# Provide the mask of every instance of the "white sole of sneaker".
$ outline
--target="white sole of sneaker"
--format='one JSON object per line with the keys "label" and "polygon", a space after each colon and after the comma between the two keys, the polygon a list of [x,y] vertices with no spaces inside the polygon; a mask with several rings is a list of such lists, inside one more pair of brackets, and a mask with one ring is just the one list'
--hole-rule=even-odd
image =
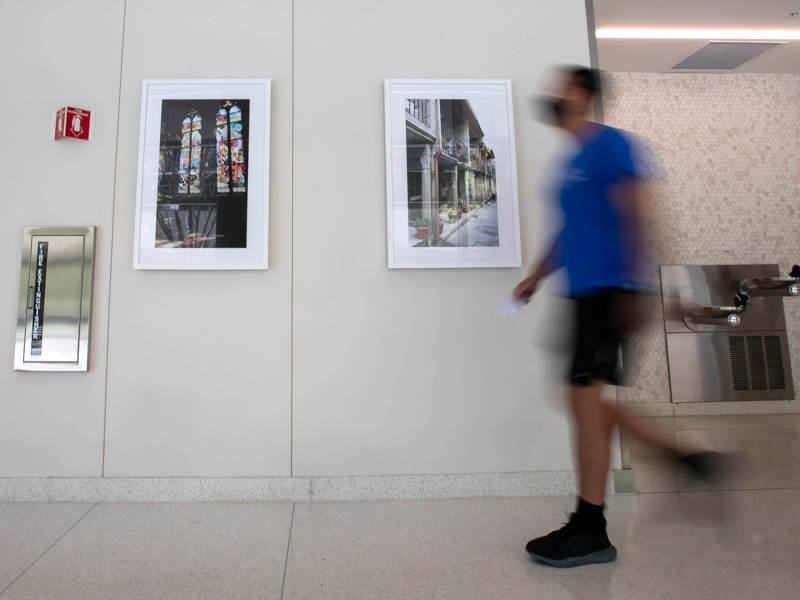
{"label": "white sole of sneaker", "polygon": [[608,548],[582,556],[569,558],[561,560],[557,560],[548,558],[531,553],[531,556],[544,563],[557,568],[569,568],[591,564],[600,564],[613,562],[617,556],[617,549],[612,545]]}

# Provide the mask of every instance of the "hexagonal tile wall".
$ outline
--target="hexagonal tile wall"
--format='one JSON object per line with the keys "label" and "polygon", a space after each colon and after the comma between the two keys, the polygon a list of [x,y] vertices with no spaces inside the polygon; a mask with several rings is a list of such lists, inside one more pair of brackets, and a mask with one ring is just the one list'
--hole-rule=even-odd
{"label": "hexagonal tile wall", "polygon": [[[633,133],[642,142],[644,162],[653,176],[646,185],[648,194],[646,219],[649,235],[647,273],[653,284],[660,285],[658,265],[765,263],[777,263],[785,274],[800,259],[800,76],[771,74],[685,74],[605,73],[602,78],[605,123]],[[625,355],[628,385],[627,399],[633,402],[671,402],[661,298],[652,298],[654,319],[629,342]],[[792,366],[796,394],[800,377],[800,301],[786,300],[785,305]]]}

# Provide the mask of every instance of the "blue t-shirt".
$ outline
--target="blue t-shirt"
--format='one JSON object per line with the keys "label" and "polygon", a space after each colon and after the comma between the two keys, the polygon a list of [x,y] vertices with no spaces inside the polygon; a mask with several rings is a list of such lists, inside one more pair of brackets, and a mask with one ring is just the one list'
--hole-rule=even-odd
{"label": "blue t-shirt", "polygon": [[638,252],[633,246],[631,223],[611,196],[610,188],[626,177],[639,177],[639,171],[635,164],[631,145],[622,133],[612,128],[596,124],[586,140],[577,153],[568,160],[560,189],[560,202],[564,215],[564,226],[560,236],[560,266],[566,267],[571,297],[587,296],[608,288],[630,288],[636,285],[636,261]]}

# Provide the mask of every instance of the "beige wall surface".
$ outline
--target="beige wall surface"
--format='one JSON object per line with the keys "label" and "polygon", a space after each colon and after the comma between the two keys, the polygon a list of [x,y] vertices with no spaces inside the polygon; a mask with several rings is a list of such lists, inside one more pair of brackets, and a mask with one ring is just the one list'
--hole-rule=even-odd
{"label": "beige wall surface", "polygon": [[[9,143],[0,148],[6,210],[3,275],[7,284],[0,300],[4,341],[0,348],[0,476],[215,477],[307,475],[370,475],[571,470],[567,427],[553,375],[564,361],[547,330],[564,306],[543,296],[510,323],[494,315],[496,301],[523,277],[524,269],[387,270],[383,84],[386,78],[511,78],[514,104],[523,260],[529,266],[547,240],[543,190],[548,161],[561,142],[552,131],[530,118],[529,101],[551,63],[589,62],[584,2],[444,0],[392,2],[301,0],[238,1],[228,21],[216,0],[49,1],[40,3],[4,2],[0,22],[0,92]],[[270,267],[267,271],[139,271],[132,268],[142,79],[271,78]],[[91,368],[88,373],[12,373],[22,227],[32,225],[97,225],[98,239]],[[68,104],[96,111],[96,140],[48,142],[51,111]]]}
{"label": "beige wall surface", "polygon": [[293,467],[295,475],[356,475],[458,473],[571,469],[568,439],[564,417],[552,408],[560,393],[549,383],[546,353],[532,349],[530,339],[543,306],[535,306],[508,324],[493,315],[496,301],[523,277],[524,269],[387,270],[383,84],[385,78],[507,78],[513,81],[523,258],[528,265],[542,242],[538,222],[543,163],[555,145],[553,135],[529,117],[528,100],[539,88],[545,68],[556,62],[587,63],[589,55],[584,2],[535,2],[462,0],[383,2],[299,0],[295,4],[294,321]]}
{"label": "beige wall surface", "polygon": [[[559,387],[552,382],[563,358],[553,333],[563,322],[563,304],[543,296],[510,323],[494,316],[495,302],[523,276],[524,269],[387,270],[383,84],[385,78],[500,78],[512,80],[524,264],[530,264],[546,242],[549,219],[542,187],[561,139],[529,117],[529,98],[539,91],[543,72],[552,63],[587,62],[589,54],[583,1],[454,0],[390,2],[303,0],[236,1],[235,27],[222,18],[216,0],[45,1],[40,3],[4,2],[0,8],[0,98],[6,143],[0,148],[5,234],[0,240],[4,285],[0,308],[0,477],[383,475],[564,470],[572,467]],[[604,79],[606,122],[641,134],[654,145],[664,176],[653,184],[650,217],[655,242],[649,271],[657,283],[657,264],[777,262],[785,272],[800,259],[798,75],[678,75],[614,73]],[[141,90],[145,78],[271,78],[270,265],[269,271],[133,271],[132,264]],[[20,373],[12,372],[22,230],[24,226],[98,226],[91,366],[89,373]],[[632,344],[628,400],[671,409],[662,323],[656,320]],[[49,142],[50,114],[65,104],[95,111],[95,140]],[[800,378],[800,302],[785,302],[794,372]],[[740,410],[798,410],[795,403],[752,403]],[[249,310],[245,332],[240,317]]]}
{"label": "beige wall surface", "polygon": [[[768,263],[777,263],[784,275],[800,260],[800,169],[800,118],[800,75],[607,73],[603,79],[605,122],[640,135],[654,151],[661,175],[649,185],[650,203],[646,211],[653,242],[648,268],[653,283],[659,283],[658,265]],[[632,387],[627,396],[633,402],[670,403],[669,381],[661,300],[657,299],[653,306],[656,319],[632,343],[625,369]],[[796,395],[800,387],[800,300],[784,299]],[[800,411],[797,401],[787,402],[704,404],[691,407],[695,411]]]}
{"label": "beige wall surface", "polygon": [[[105,476],[273,476],[290,475],[291,397],[291,370],[292,50],[292,0],[238,1],[229,7],[235,14],[225,14],[217,0],[127,0],[122,78],[109,347],[108,401]],[[267,78],[272,80],[272,114],[270,182],[270,263],[268,271],[134,271],[132,265],[142,79],[189,79],[193,78]]]}
{"label": "beige wall surface", "polygon": [[[44,3],[3,2],[0,11],[0,112],[3,116],[3,143],[0,147],[4,235],[0,236],[0,276],[3,282],[0,311],[0,476],[101,476],[102,469],[107,328],[117,120],[124,0],[69,1]],[[98,226],[91,361],[89,373],[51,373],[13,372],[13,360],[22,236],[24,226]],[[65,138],[56,142],[49,141],[52,113],[66,105],[92,110],[97,124],[93,142]]]}

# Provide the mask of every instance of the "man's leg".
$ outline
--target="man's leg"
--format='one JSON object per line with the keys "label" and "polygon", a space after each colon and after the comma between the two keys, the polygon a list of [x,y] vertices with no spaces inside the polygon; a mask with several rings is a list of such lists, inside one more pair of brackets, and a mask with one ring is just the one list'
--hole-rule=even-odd
{"label": "man's leg", "polygon": [[612,562],[616,557],[617,551],[607,537],[605,519],[603,515],[606,477],[609,465],[610,435],[613,424],[613,414],[606,409],[606,405],[599,399],[603,385],[594,382],[584,386],[574,383],[569,388],[570,402],[573,415],[573,429],[578,461],[580,496],[576,511],[564,527],[546,536],[532,540],[527,544],[526,549],[532,556],[550,565],[561,567],[572,567],[586,564]]}
{"label": "man's leg", "polygon": [[570,388],[570,398],[574,421],[574,431],[580,489],[578,515],[597,532],[605,522],[602,513],[605,494],[605,486],[609,465],[609,452],[612,429],[615,425],[643,441],[662,450],[674,463],[675,467],[689,476],[699,480],[709,482],[718,478],[725,467],[725,457],[719,453],[703,451],[697,448],[682,448],[680,453],[676,448],[673,430],[656,426],[631,417],[600,399],[603,384],[582,386],[573,384]]}
{"label": "man's leg", "polygon": [[602,406],[607,412],[609,421],[636,438],[662,450],[668,458],[672,460],[675,467],[690,477],[707,482],[712,482],[720,477],[726,466],[726,459],[724,455],[715,452],[703,451],[698,447],[684,446],[678,451],[673,430],[666,427],[658,427],[639,419],[633,418],[621,411],[601,401]]}
{"label": "man's leg", "polygon": [[579,478],[579,497],[589,504],[602,507],[604,503],[606,481],[608,472],[611,432],[614,425],[614,415],[600,398],[604,384],[593,383],[585,386],[571,384],[569,390],[570,401],[574,422],[574,432]]}
{"label": "man's leg", "polygon": [[670,454],[675,454],[675,439],[673,430],[668,427],[661,426],[661,427],[655,425],[630,416],[618,409],[608,406],[608,410],[612,412],[614,422],[623,430],[644,442],[652,446],[658,447]]}
{"label": "man's leg", "polygon": [[614,415],[599,398],[604,385],[600,381],[613,380],[619,341],[610,318],[611,294],[609,292],[576,299],[575,349],[569,375],[569,402],[573,418],[573,437],[577,460],[580,494],[577,509],[564,527],[547,535],[528,542],[526,549],[532,556],[548,564],[559,567],[571,567],[586,564],[612,562],[618,553],[606,535],[606,521],[603,514],[606,478],[608,473],[611,430],[614,424]]}

